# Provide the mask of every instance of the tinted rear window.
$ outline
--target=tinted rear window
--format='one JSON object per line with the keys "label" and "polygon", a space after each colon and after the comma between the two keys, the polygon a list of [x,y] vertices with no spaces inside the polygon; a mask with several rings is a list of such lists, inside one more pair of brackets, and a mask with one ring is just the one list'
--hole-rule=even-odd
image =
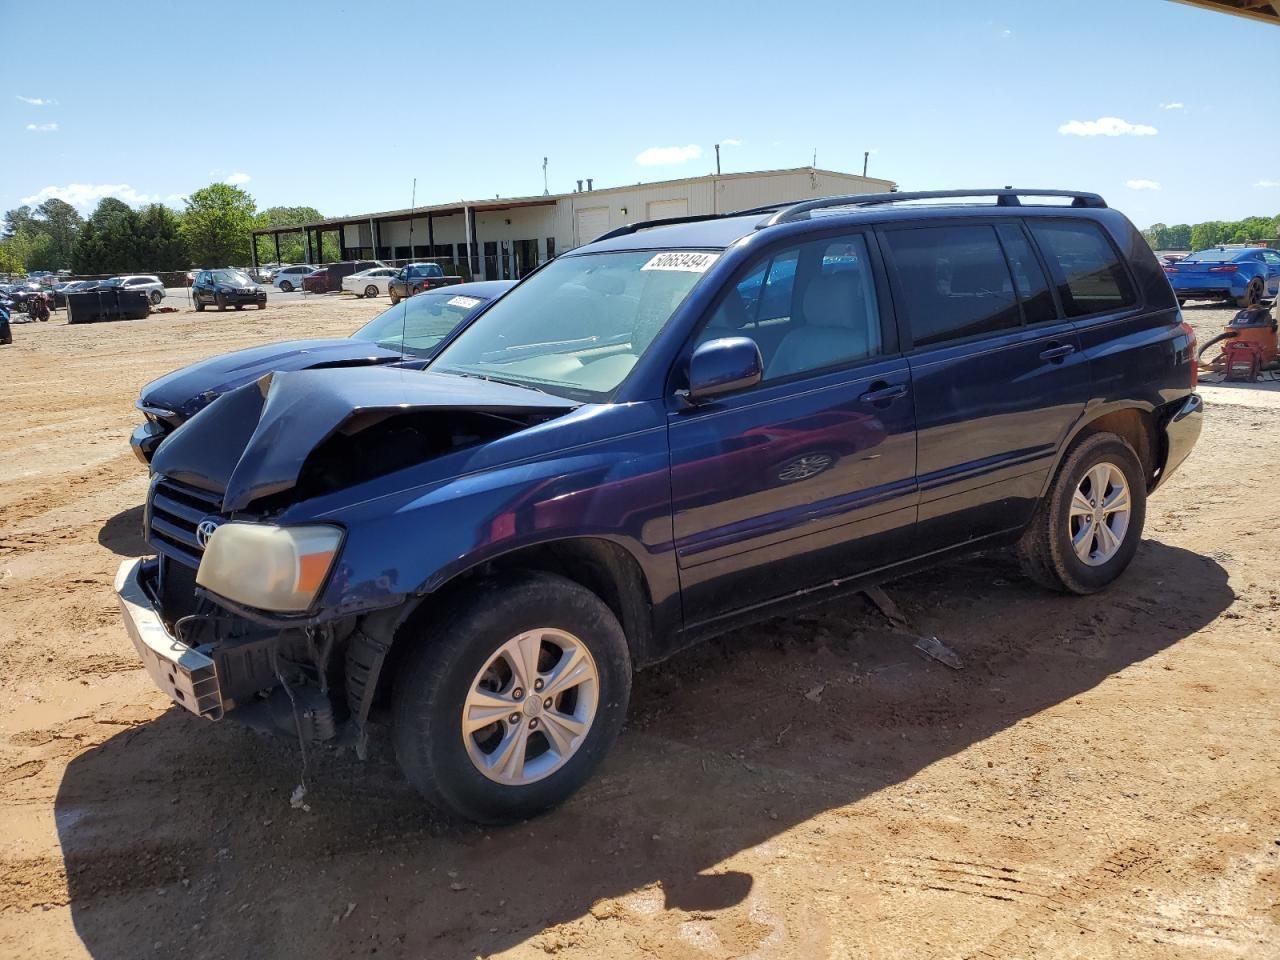
{"label": "tinted rear window", "polygon": [[1192,254],[1184,258],[1182,262],[1188,263],[1199,262],[1229,262],[1235,260],[1242,252],[1238,250],[1204,250]]}
{"label": "tinted rear window", "polygon": [[1022,324],[1012,278],[994,228],[986,225],[919,228],[887,231],[886,236],[903,292],[914,345],[920,347],[980,334],[1016,328]]}
{"label": "tinted rear window", "polygon": [[1068,316],[1076,317],[1117,310],[1135,304],[1136,297],[1128,276],[1114,248],[1098,225],[1084,221],[1043,221],[1030,223],[1030,228],[1055,275],[1064,310]]}

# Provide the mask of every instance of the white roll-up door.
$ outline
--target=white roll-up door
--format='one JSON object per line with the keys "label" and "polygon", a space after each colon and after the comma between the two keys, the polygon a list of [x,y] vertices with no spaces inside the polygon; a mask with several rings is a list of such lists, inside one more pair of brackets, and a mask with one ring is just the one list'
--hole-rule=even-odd
{"label": "white roll-up door", "polygon": [[680,198],[667,200],[652,201],[647,204],[647,219],[652,220],[688,216],[688,198]]}
{"label": "white roll-up door", "polygon": [[577,245],[583,245],[591,242],[609,230],[609,207],[603,207],[581,208],[576,211],[576,223]]}

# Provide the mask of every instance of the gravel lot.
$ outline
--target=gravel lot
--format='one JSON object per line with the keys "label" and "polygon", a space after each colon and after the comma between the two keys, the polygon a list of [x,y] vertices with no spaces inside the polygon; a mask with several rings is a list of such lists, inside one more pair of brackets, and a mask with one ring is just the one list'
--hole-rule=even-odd
{"label": "gravel lot", "polygon": [[[1275,510],[1280,448],[1280,385],[1206,387],[1207,431],[1192,458],[1150,504],[1145,539],[1132,569],[1109,593],[1084,599],[1047,595],[1023,580],[1007,555],[991,555],[895,583],[887,589],[920,632],[938,634],[966,660],[960,673],[921,658],[860,598],[706,643],[638,676],[628,728],[599,775],[565,809],[516,828],[486,830],[446,821],[420,806],[379,740],[368,763],[332,749],[312,753],[307,811],[289,806],[301,770],[295,744],[172,710],[136,663],[109,586],[120,560],[146,552],[138,531],[146,478],[126,446],[139,385],[173,367],[223,351],[287,337],[345,335],[388,303],[272,293],[267,311],[193,314],[180,290],[164,302],[180,311],[129,323],[67,327],[63,321],[14,327],[15,345],[0,349],[0,918],[0,957],[315,957],[329,956],[650,958],[793,957],[1280,957],[1280,539]],[[1232,316],[1227,307],[1189,309],[1203,341]]]}

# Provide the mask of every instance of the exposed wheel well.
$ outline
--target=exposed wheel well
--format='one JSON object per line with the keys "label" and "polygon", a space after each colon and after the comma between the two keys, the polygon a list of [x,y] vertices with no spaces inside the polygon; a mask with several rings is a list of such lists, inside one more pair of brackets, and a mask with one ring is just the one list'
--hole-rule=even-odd
{"label": "exposed wheel well", "polygon": [[522,571],[539,570],[558,574],[578,583],[595,593],[610,609],[622,625],[634,663],[643,663],[651,659],[653,627],[651,598],[640,565],[625,549],[610,541],[598,538],[573,538],[515,550],[463,572],[423,599],[398,631],[378,680],[376,701],[385,701],[398,670],[398,662],[409,645],[403,639],[422,625],[438,618],[438,612],[459,601],[461,594],[478,578],[508,575]]}
{"label": "exposed wheel well", "polygon": [[1152,486],[1163,461],[1163,453],[1159,448],[1154,415],[1136,408],[1126,408],[1101,415],[1084,426],[1077,435],[1077,440],[1091,434],[1105,432],[1116,434],[1128,442],[1137,454],[1142,464],[1148,487]]}

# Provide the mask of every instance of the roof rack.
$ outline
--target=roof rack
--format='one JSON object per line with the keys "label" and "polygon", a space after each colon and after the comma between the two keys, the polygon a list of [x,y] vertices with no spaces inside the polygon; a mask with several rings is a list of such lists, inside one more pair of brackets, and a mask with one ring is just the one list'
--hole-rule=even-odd
{"label": "roof rack", "polygon": [[1106,208],[1107,204],[1100,195],[1086,192],[1005,187],[1003,188],[879,193],[819,198],[789,205],[763,220],[757,225],[757,229],[765,227],[809,218],[811,211],[828,208],[850,206],[870,206],[928,199],[995,197],[997,206],[1021,206],[1021,197],[1048,197],[1071,198],[1073,207]]}

